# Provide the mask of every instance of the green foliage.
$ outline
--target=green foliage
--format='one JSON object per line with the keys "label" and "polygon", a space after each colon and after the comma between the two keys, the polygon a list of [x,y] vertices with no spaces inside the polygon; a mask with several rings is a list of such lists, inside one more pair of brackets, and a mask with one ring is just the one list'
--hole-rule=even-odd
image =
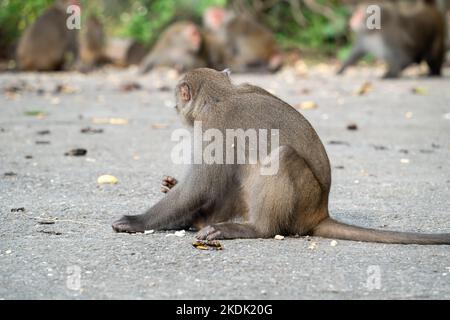
{"label": "green foliage", "polygon": [[335,1],[328,1],[327,4],[332,10],[335,17],[332,21],[324,16],[312,11],[306,7],[302,8],[302,12],[305,22],[304,28],[293,18],[291,6],[281,6],[276,10],[274,10],[268,14],[267,24],[271,27],[271,29],[276,31],[277,38],[284,47],[295,47],[306,48],[311,51],[319,51],[326,54],[336,53],[336,47],[340,47],[346,43],[348,30],[347,26],[348,12],[342,5],[338,5]]}

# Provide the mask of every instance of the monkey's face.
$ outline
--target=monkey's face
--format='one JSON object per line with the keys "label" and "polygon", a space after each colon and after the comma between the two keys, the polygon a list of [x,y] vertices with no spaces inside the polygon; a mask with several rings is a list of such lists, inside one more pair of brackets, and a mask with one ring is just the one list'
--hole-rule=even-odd
{"label": "monkey's face", "polygon": [[203,17],[204,21],[204,25],[208,28],[213,31],[219,31],[223,24],[225,19],[225,11],[223,8],[217,7],[211,7],[206,10]]}

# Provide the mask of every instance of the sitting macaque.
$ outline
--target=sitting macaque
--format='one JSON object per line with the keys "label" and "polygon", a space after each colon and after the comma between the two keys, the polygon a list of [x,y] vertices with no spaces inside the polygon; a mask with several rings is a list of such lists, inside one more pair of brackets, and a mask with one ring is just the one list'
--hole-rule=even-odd
{"label": "sitting macaque", "polygon": [[349,56],[339,70],[337,74],[342,74],[346,68],[355,63],[365,55],[369,53],[386,62],[389,67],[383,78],[397,78],[403,69],[414,63],[419,63],[424,60],[428,64],[430,76],[439,76],[444,61],[445,41],[445,20],[442,14],[432,0],[423,0],[423,2],[405,9],[387,4],[380,5],[381,11],[381,20],[380,29],[371,29],[366,25],[368,16],[366,12],[367,5],[359,6],[350,19],[350,27],[356,34],[356,42]]}
{"label": "sitting macaque", "polygon": [[[213,130],[223,139],[230,130],[257,132],[272,135],[278,132],[279,142],[261,146],[268,151],[266,156],[256,158],[250,163],[251,143],[245,140],[236,143],[226,140],[220,149],[214,151],[214,157],[223,155],[229,160],[244,154],[244,161],[193,161],[181,182],[167,176],[162,183],[167,194],[144,214],[132,216],[126,215],[112,224],[114,231],[133,233],[148,230],[162,230],[195,228],[199,230],[197,237],[205,240],[244,238],[269,238],[278,235],[307,235],[348,240],[408,244],[450,244],[450,234],[420,234],[368,229],[338,222],[329,216],[328,202],[331,183],[331,169],[326,151],[319,137],[309,122],[293,107],[261,88],[248,84],[236,85],[232,83],[228,72],[202,68],[187,72],[175,88],[176,109],[183,122],[194,129],[193,142],[194,160],[197,154],[204,155],[203,149],[196,153],[196,146],[205,146],[204,134]],[[202,134],[194,134],[200,120]]]}
{"label": "sitting macaque", "polygon": [[172,67],[180,71],[184,71],[200,67],[204,67],[208,65],[207,59],[203,52],[203,48],[204,42],[200,28],[191,22],[182,21],[171,24],[162,34],[149,54],[145,58],[141,64],[140,71],[144,73],[158,66]]}
{"label": "sitting macaque", "polygon": [[98,18],[94,16],[89,16],[86,21],[82,29],[79,39],[79,57],[81,65],[79,70],[86,71],[90,70],[95,67],[108,62],[105,53],[106,38],[102,24]]}
{"label": "sitting macaque", "polygon": [[236,16],[231,12],[219,7],[213,7],[206,10],[203,16],[203,22],[206,29],[218,37],[222,41],[226,59],[226,66],[232,70],[237,72],[256,71],[277,71],[282,65],[282,57],[273,35],[269,30],[252,19],[241,16]]}
{"label": "sitting macaque", "polygon": [[56,0],[54,4],[49,8],[45,10],[43,14],[37,18],[35,22],[26,29],[19,42],[16,54],[19,69],[24,70],[46,71],[61,70],[66,66],[68,55],[72,55],[73,60],[77,55],[77,31],[68,29],[66,23],[69,16],[66,12],[68,5],[77,4],[76,0]]}

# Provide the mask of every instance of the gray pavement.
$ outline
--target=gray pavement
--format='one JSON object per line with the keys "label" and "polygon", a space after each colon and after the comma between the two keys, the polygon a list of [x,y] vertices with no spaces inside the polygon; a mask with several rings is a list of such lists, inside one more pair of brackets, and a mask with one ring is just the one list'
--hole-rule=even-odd
{"label": "gray pavement", "polygon": [[[181,125],[173,109],[173,88],[176,83],[176,74],[162,71],[138,77],[133,69],[121,71],[106,69],[89,75],[73,73],[53,74],[0,74],[0,299],[258,299],[450,299],[450,246],[391,245],[340,241],[333,247],[329,239],[293,237],[282,240],[242,240],[222,241],[224,251],[199,251],[191,246],[195,233],[187,232],[185,237],[167,236],[167,232],[131,235],[113,233],[110,223],[123,214],[138,214],[163,197],[159,190],[160,179],[166,174],[180,175],[180,169],[170,162],[170,133]],[[380,69],[356,68],[343,77],[335,77],[327,66],[318,66],[299,76],[292,69],[273,75],[231,75],[236,83],[247,81],[270,90],[291,104],[314,100],[319,108],[301,111],[317,130],[329,154],[333,170],[330,213],[341,221],[388,230],[427,232],[450,232],[450,68],[441,79],[424,79],[411,72],[399,80],[379,80]],[[120,182],[116,185],[98,185],[96,179],[103,174],[115,175]],[[88,151],[85,157],[63,156],[72,148],[84,148]],[[128,124],[97,124],[103,118],[128,119]],[[121,91],[122,84],[137,81],[143,88],[130,91]],[[354,92],[368,80],[372,90],[361,96]],[[88,134],[79,132],[84,127],[101,128],[104,133]],[[346,130],[349,123],[357,123],[358,131]],[[57,219],[54,224],[40,224],[41,219]],[[61,84],[67,85],[59,94],[54,91]],[[40,130],[50,130],[50,134],[38,135]],[[15,208],[25,208],[24,212],[10,212]]]}

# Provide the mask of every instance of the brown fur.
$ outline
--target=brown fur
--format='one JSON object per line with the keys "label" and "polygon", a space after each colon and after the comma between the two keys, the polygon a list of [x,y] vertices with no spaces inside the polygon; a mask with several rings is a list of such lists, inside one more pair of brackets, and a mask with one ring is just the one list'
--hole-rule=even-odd
{"label": "brown fur", "polygon": [[80,68],[84,71],[86,71],[105,63],[108,62],[105,52],[106,38],[102,24],[98,18],[94,16],[87,17],[87,19],[81,33],[79,41],[79,57],[81,65]]}

